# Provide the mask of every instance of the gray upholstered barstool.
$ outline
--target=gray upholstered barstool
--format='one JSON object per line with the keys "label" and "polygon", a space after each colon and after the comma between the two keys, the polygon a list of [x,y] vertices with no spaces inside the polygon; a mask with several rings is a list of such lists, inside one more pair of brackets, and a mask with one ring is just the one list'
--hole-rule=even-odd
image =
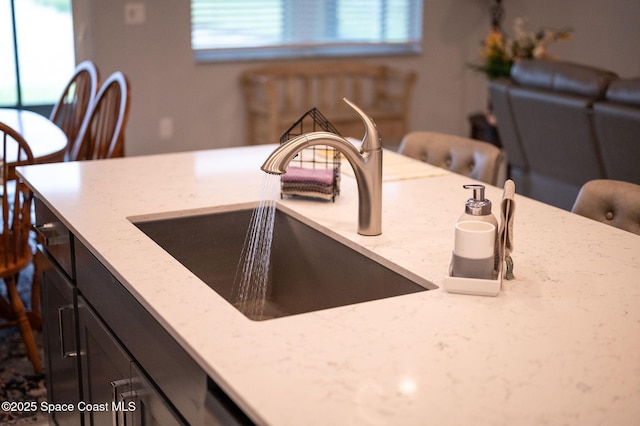
{"label": "gray upholstered barstool", "polygon": [[583,185],[576,199],[572,212],[613,226],[636,234],[640,235],[640,185],[616,180],[599,179],[589,181]]}
{"label": "gray upholstered barstool", "polygon": [[506,156],[499,148],[488,143],[459,136],[429,131],[414,131],[404,136],[397,151],[402,154],[425,162],[493,185],[502,186],[506,178]]}

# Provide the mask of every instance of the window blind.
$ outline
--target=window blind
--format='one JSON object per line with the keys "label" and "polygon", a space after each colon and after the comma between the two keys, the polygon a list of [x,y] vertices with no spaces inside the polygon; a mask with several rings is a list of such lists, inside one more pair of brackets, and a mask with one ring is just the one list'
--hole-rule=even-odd
{"label": "window blind", "polygon": [[385,54],[419,52],[422,33],[422,0],[191,0],[192,38],[192,47],[197,59],[209,60],[240,59],[258,59],[293,56],[325,56]]}

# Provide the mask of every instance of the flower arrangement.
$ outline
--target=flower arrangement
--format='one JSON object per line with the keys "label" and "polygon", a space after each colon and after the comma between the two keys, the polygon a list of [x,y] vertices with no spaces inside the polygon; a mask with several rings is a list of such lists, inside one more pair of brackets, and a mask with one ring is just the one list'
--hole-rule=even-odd
{"label": "flower arrangement", "polygon": [[557,30],[543,29],[536,32],[527,32],[524,28],[524,20],[517,17],[514,21],[514,36],[510,37],[495,28],[490,31],[484,40],[480,57],[481,63],[470,65],[473,69],[485,73],[489,78],[508,77],[513,64],[521,59],[541,59],[550,58],[547,49],[548,45],[557,41],[570,39],[572,35],[572,29]]}

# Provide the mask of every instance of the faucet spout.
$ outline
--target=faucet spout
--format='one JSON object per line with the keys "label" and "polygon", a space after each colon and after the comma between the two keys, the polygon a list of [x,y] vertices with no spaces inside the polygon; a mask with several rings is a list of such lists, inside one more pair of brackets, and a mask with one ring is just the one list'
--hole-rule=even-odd
{"label": "faucet spout", "polygon": [[326,145],[334,148],[344,155],[353,169],[358,187],[359,203],[359,210],[358,233],[362,235],[373,236],[381,234],[382,190],[382,147],[380,135],[374,122],[358,107],[348,100],[344,100],[361,118],[365,127],[365,131],[360,149],[356,148],[352,143],[340,136],[330,132],[313,132],[301,135],[289,140],[274,150],[261,167],[263,171],[273,174],[284,174],[290,162],[302,149],[317,145]]}

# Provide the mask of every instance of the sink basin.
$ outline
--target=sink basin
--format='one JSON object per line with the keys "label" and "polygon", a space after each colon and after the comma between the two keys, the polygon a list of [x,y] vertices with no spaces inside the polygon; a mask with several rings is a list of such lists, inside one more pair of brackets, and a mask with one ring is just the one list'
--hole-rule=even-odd
{"label": "sink basin", "polygon": [[238,289],[234,287],[234,280],[253,209],[246,209],[156,220],[133,221],[137,227],[231,304],[252,320],[263,320],[369,301],[423,291],[438,287],[426,281],[420,285],[368,256],[357,251],[280,210],[276,211],[267,294],[262,312],[258,314],[238,303]]}

